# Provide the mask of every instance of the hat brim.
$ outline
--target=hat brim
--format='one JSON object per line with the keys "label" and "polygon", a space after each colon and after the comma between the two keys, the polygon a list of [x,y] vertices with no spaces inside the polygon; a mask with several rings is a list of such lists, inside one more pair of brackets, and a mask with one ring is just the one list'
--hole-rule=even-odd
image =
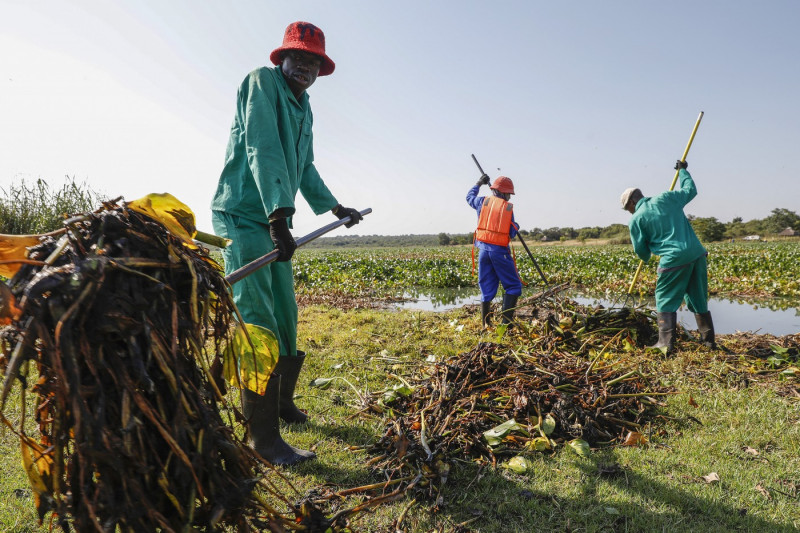
{"label": "hat brim", "polygon": [[323,59],[320,67],[319,76],[324,76],[332,74],[335,69],[335,63],[326,55],[302,46],[294,45],[289,46],[282,46],[272,51],[270,55],[270,59],[275,66],[281,64],[281,55],[284,51],[291,50],[299,50],[311,53]]}

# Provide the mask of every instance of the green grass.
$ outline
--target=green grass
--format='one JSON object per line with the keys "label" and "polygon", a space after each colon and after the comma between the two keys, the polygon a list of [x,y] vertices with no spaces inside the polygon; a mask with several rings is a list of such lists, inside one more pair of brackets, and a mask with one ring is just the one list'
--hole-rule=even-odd
{"label": "green grass", "polygon": [[[464,463],[444,490],[444,503],[434,514],[429,501],[413,505],[404,522],[408,531],[446,530],[464,521],[478,531],[738,531],[792,531],[800,525],[800,413],[798,403],[777,395],[781,383],[741,385],[749,361],[740,368],[706,354],[687,354],[660,362],[641,362],[656,375],[670,376],[670,384],[690,394],[699,407],[690,407],[687,394],[671,396],[663,414],[671,419],[652,427],[651,444],[645,448],[616,447],[597,451],[587,460],[563,448],[551,456],[533,455],[534,471],[523,476]],[[481,339],[476,318],[461,309],[445,314],[419,312],[331,311],[312,307],[301,312],[301,341],[309,350],[307,377],[346,377],[360,389],[378,390],[393,382],[390,373],[402,374],[403,367],[432,354],[441,357],[470,349]],[[318,444],[319,461],[300,468],[297,482],[309,488],[316,483],[335,483],[343,488],[368,482],[371,473],[361,465],[369,457],[347,451],[347,445],[360,444],[379,433],[380,421],[370,422],[353,416],[355,409],[336,405],[355,402],[355,394],[339,380],[328,392],[306,389],[298,402],[323,415],[312,430],[286,432],[286,439],[304,445]],[[367,531],[387,527],[404,509],[410,498],[377,510],[358,521]],[[598,473],[598,465],[618,463],[621,473],[609,478]],[[701,477],[716,471],[720,482],[707,485]],[[760,485],[770,495],[770,500],[756,488]],[[745,452],[748,447],[759,454]]]}
{"label": "green grass", "polygon": [[[37,517],[28,480],[21,463],[19,442],[19,438],[4,426],[0,426],[0,457],[2,457],[2,468],[0,476],[0,531],[7,533],[23,533],[46,530],[36,527]],[[4,411],[5,416],[16,428],[21,417],[22,412],[19,397],[20,386],[16,385],[10,397]],[[35,426],[32,422],[30,395],[27,394],[28,400],[26,433],[34,435]]]}
{"label": "green grass", "polygon": [[[669,396],[661,418],[649,429],[650,444],[645,447],[615,447],[596,450],[586,459],[561,446],[554,454],[531,454],[533,469],[523,476],[462,460],[454,467],[439,504],[422,499],[414,502],[411,495],[358,516],[353,522],[355,531],[395,531],[394,521],[407,510],[400,528],[407,532],[458,531],[457,524],[479,532],[568,531],[595,532],[622,531],[796,531],[800,524],[800,405],[788,392],[799,387],[795,378],[780,382],[759,359],[687,351],[670,360],[639,353],[618,356],[635,358],[648,374],[686,394]],[[358,396],[378,392],[390,386],[430,355],[440,358],[470,350],[481,340],[494,340],[478,329],[478,318],[463,308],[444,313],[334,309],[314,305],[300,310],[298,345],[309,354],[298,387],[298,405],[309,410],[311,423],[282,429],[288,443],[316,451],[319,459],[284,471],[300,494],[313,489],[324,493],[381,481],[383,476],[366,465],[371,456],[351,448],[365,446],[380,436],[385,419],[362,412]],[[4,458],[0,482],[0,531],[47,531],[36,525],[36,516],[19,460],[16,438],[5,430],[0,445]],[[325,391],[307,386],[316,377],[337,377]],[[357,494],[335,504],[349,507],[364,500]],[[701,478],[715,471],[721,481],[708,484]],[[525,338],[510,336],[507,341],[524,348]],[[611,464],[617,465],[616,475],[604,474]],[[689,404],[690,394],[698,407]],[[12,405],[8,417],[15,417]]]}

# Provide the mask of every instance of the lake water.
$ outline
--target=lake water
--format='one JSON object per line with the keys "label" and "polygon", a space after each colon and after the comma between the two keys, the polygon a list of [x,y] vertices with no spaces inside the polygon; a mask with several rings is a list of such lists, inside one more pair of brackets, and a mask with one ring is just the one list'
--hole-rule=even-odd
{"label": "lake water", "polygon": [[[779,336],[800,333],[800,309],[795,302],[772,300],[761,302],[750,302],[720,298],[710,298],[709,309],[712,314],[716,333],[723,334],[748,331]],[[403,296],[409,300],[395,304],[396,308],[432,311],[444,311],[470,304],[480,305],[480,295],[474,288],[452,289],[417,291],[406,292]],[[623,303],[573,292],[564,295],[582,304],[591,306],[600,305],[606,307],[620,307]],[[685,327],[693,330],[697,328],[693,314],[683,307],[678,311],[678,320]],[[654,310],[654,302],[650,301],[638,306],[645,305]],[[499,305],[502,297],[498,296],[495,300]]]}

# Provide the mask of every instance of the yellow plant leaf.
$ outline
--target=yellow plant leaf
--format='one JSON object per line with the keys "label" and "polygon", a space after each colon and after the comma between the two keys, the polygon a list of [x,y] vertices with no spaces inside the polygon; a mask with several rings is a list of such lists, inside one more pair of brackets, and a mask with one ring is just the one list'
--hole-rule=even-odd
{"label": "yellow plant leaf", "polygon": [[40,523],[46,514],[53,509],[54,492],[52,470],[54,462],[52,452],[48,452],[31,438],[21,434],[20,439],[22,463],[34,493],[34,503],[39,517]]}
{"label": "yellow plant leaf", "polygon": [[16,319],[18,321],[23,311],[16,306],[16,298],[9,287],[4,283],[0,283],[0,325],[7,325]]}
{"label": "yellow plant leaf", "polygon": [[638,446],[647,444],[647,438],[642,434],[638,432],[629,431],[627,435],[622,444],[622,445],[627,446]]}
{"label": "yellow plant leaf", "polygon": [[128,208],[152,218],[161,223],[174,235],[184,241],[188,248],[198,249],[193,240],[197,233],[195,222],[195,215],[191,209],[169,193],[153,193],[139,199],[125,204]]}
{"label": "yellow plant leaf", "polygon": [[514,457],[507,462],[503,466],[517,474],[523,474],[527,472],[531,469],[531,465],[529,461],[524,457],[519,455]]}
{"label": "yellow plant leaf", "polygon": [[551,448],[550,441],[545,437],[537,437],[532,439],[528,442],[527,446],[535,451],[543,452]]}
{"label": "yellow plant leaf", "polygon": [[0,234],[0,276],[10,278],[18,271],[22,264],[18,261],[27,258],[27,248],[39,244],[41,235],[16,235]]}
{"label": "yellow plant leaf", "polygon": [[581,439],[573,439],[567,443],[572,450],[579,455],[583,457],[589,457],[591,454],[590,446],[585,440]]}
{"label": "yellow plant leaf", "polygon": [[45,453],[43,448],[37,443],[29,437],[23,435],[20,439],[21,453],[22,463],[28,476],[31,487],[37,493],[47,493],[51,490],[46,480],[50,478],[53,462],[52,457]]}
{"label": "yellow plant leaf", "polygon": [[246,388],[263,396],[268,380],[277,363],[279,355],[279,342],[273,332],[266,328],[252,324],[238,324],[231,340],[223,354],[223,372],[225,377],[232,386]]}

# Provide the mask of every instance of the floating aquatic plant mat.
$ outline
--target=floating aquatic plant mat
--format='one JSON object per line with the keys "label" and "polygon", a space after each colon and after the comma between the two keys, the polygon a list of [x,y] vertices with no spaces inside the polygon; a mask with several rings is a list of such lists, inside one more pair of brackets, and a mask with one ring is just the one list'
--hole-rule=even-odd
{"label": "floating aquatic plant mat", "polygon": [[[219,267],[180,227],[169,228],[148,215],[153,209],[133,209],[131,205],[112,200],[93,213],[80,214],[65,221],[63,230],[38,239],[7,284],[0,283],[0,334],[3,408],[16,384],[20,382],[22,418],[15,424],[0,414],[0,420],[20,437],[22,460],[30,480],[40,520],[50,513],[52,524],[66,531],[218,531],[227,527],[239,531],[340,529],[347,511],[330,520],[310,504],[294,506],[288,499],[291,485],[239,438],[242,416],[224,389],[234,374],[223,372],[234,338],[236,310]],[[34,416],[38,435],[26,434],[26,418]],[[27,393],[34,394],[34,412],[25,413]],[[169,208],[178,221],[187,219],[185,210]]]}

